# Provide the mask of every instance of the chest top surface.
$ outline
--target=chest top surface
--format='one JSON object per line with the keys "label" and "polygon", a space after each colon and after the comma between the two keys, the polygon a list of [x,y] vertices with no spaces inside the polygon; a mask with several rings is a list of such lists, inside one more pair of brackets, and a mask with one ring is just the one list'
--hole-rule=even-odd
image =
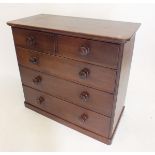
{"label": "chest top surface", "polygon": [[121,43],[128,41],[135,33],[138,29],[140,25],[140,23],[121,22],[119,21],[101,20],[97,19],[85,18],[74,17],[62,16],[54,15],[42,14],[38,14],[40,15],[36,15],[16,20],[10,21],[7,24],[13,27],[18,27],[31,29],[49,32],[52,32],[67,35],[75,36],[79,37],[83,37],[100,40],[112,42]]}

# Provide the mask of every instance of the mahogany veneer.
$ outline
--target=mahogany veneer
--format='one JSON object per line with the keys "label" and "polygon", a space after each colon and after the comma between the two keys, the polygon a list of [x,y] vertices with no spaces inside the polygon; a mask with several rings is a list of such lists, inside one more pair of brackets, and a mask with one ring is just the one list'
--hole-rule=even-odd
{"label": "mahogany veneer", "polygon": [[13,34],[16,51],[25,99],[25,106],[56,121],[107,144],[111,144],[113,136],[124,109],[124,103],[127,87],[134,44],[135,34],[140,25],[137,23],[122,22],[112,21],[81,18],[41,14],[9,22],[7,24],[11,26]]}

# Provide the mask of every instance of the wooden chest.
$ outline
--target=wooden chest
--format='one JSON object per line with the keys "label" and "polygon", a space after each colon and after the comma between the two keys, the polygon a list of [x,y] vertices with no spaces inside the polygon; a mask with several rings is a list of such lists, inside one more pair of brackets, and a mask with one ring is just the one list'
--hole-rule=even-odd
{"label": "wooden chest", "polygon": [[111,21],[79,18],[51,15],[46,15],[42,14],[8,22],[7,24],[11,26],[16,50],[17,57],[25,99],[25,106],[48,117],[87,135],[107,144],[111,144],[112,139],[121,116],[124,109],[124,104],[133,50],[135,34],[140,25],[137,23],[132,23]]}

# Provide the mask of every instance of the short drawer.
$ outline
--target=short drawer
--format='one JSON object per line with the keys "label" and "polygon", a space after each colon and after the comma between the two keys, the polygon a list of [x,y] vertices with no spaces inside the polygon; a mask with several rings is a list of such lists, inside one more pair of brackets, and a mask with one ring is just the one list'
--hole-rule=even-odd
{"label": "short drawer", "polygon": [[115,85],[116,71],[111,69],[100,67],[93,65],[63,58],[54,56],[50,56],[48,55],[30,51],[26,49],[21,48],[17,48],[17,55],[19,64],[45,73],[57,76],[63,78],[67,80],[70,80],[96,89],[105,91],[113,93],[115,88]]}
{"label": "short drawer", "polygon": [[23,88],[26,102],[35,106],[58,117],[70,122],[81,127],[86,129],[103,136],[108,137],[110,124],[110,118],[85,109],[70,103],[64,101],[46,94],[42,92],[24,86]]}
{"label": "short drawer", "polygon": [[53,54],[55,51],[55,44],[54,37],[53,35],[49,33],[36,31],[24,29],[18,28],[13,28],[13,31],[14,41],[16,45],[17,46],[18,46],[34,50],[40,51],[40,52]]}
{"label": "short drawer", "polygon": [[119,45],[115,44],[98,41],[96,41],[84,39],[73,37],[58,35],[57,38],[58,41],[57,54],[65,57],[87,62],[99,65],[106,67],[117,69],[118,60],[119,56]]}
{"label": "short drawer", "polygon": [[25,85],[44,92],[60,98],[80,106],[96,112],[110,117],[111,115],[113,100],[113,95],[111,94],[100,91],[84,86],[68,81],[58,78],[54,76],[50,76],[46,74],[39,72],[20,66],[20,70],[22,82]]}

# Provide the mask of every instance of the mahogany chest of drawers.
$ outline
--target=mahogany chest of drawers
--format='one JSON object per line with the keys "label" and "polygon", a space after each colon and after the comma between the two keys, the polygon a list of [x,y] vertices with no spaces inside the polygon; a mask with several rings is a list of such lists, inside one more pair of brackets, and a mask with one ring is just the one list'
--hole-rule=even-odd
{"label": "mahogany chest of drawers", "polygon": [[8,23],[12,28],[13,35],[23,88],[25,99],[25,106],[56,121],[107,144],[110,144],[121,116],[124,109],[124,103],[126,92],[134,43],[135,34],[140,25],[137,23],[132,23],[111,21],[79,18],[42,14],[8,22]]}

